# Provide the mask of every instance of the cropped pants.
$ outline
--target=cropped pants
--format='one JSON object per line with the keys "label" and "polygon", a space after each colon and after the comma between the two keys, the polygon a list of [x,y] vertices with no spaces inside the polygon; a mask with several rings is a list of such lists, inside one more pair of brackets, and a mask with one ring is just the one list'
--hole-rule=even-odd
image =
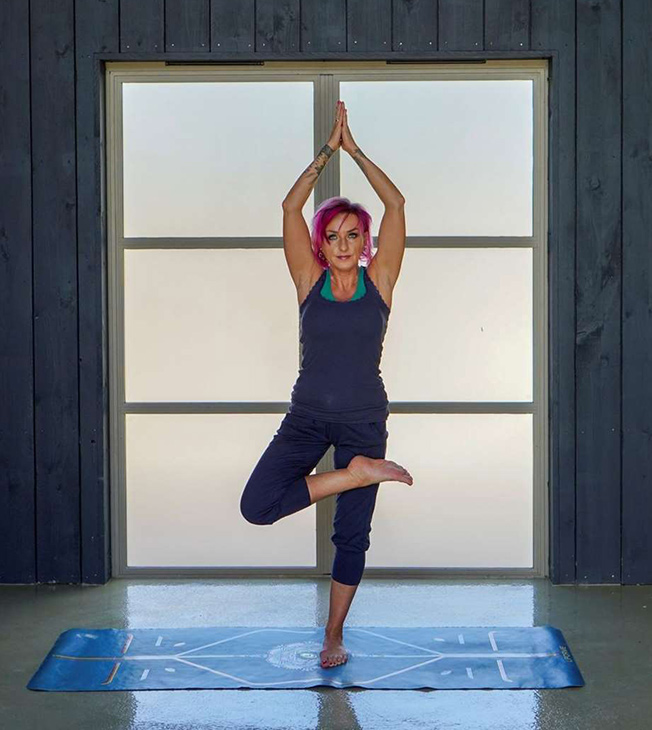
{"label": "cropped pants", "polygon": [[[366,423],[337,423],[287,413],[274,436],[251,473],[241,497],[240,508],[243,517],[252,524],[268,525],[311,505],[306,479],[330,446],[334,445],[334,464],[336,469],[347,467],[353,457],[360,454],[376,459],[385,458],[388,433],[385,420]],[[336,505],[331,542],[336,546],[331,575],[335,581],[349,585],[359,585],[365,567],[365,554],[370,545],[371,524],[379,483],[366,485],[336,494]]]}

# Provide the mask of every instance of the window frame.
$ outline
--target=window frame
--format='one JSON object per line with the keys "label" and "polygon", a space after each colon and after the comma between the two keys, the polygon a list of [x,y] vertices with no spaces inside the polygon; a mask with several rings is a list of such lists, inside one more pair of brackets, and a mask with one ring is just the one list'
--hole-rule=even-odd
{"label": "window frame", "polygon": [[[109,366],[109,406],[112,537],[112,577],[237,577],[329,577],[334,551],[330,538],[335,505],[335,496],[316,502],[316,567],[140,567],[127,565],[125,422],[128,414],[217,413],[285,413],[290,402],[126,402],[124,371],[124,250],[136,248],[173,249],[218,248],[283,248],[282,236],[238,238],[235,246],[233,237],[124,238],[123,221],[122,118],[122,84],[131,82],[276,81],[313,80],[315,156],[332,128],[332,114],[342,81],[455,79],[460,80],[530,80],[533,84],[533,123],[532,236],[406,236],[406,248],[523,247],[533,248],[533,400],[529,402],[390,402],[390,413],[531,413],[533,417],[533,566],[521,568],[386,568],[369,566],[364,570],[367,577],[400,578],[423,577],[496,577],[519,578],[547,577],[549,560],[548,305],[547,245],[548,241],[548,175],[549,61],[545,59],[496,60],[470,64],[460,62],[406,63],[394,64],[383,61],[264,61],[253,67],[242,65],[170,65],[166,62],[105,62],[107,197],[107,238]],[[319,177],[314,192],[315,207],[326,198],[340,194],[340,151]],[[316,468],[317,473],[334,469],[332,445]]]}

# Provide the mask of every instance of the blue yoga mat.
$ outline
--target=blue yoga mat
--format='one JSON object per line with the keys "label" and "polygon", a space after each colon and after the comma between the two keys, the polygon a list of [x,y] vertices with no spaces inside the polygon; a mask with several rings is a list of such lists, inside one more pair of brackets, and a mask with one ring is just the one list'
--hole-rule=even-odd
{"label": "blue yoga mat", "polygon": [[273,689],[303,688],[323,685],[335,687],[363,687],[371,689],[485,689],[556,688],[585,685],[582,675],[560,630],[548,625],[533,627],[344,627],[343,640],[350,657],[345,664],[325,669],[319,664],[325,628],[293,627],[231,627],[112,629],[71,628],[61,634],[28,684],[27,689],[61,691],[242,688]]}

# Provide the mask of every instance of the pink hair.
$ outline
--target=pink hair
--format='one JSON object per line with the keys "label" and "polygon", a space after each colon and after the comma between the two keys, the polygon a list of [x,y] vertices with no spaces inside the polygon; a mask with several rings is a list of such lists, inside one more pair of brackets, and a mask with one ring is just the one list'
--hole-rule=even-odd
{"label": "pink hair", "polygon": [[371,261],[372,257],[371,251],[372,247],[371,227],[372,219],[367,210],[360,203],[352,203],[347,197],[336,196],[325,200],[319,205],[314,214],[311,225],[311,238],[313,255],[317,261],[324,269],[328,268],[327,261],[319,256],[322,243],[327,240],[326,229],[332,218],[341,213],[355,213],[358,218],[358,224],[362,229],[364,244],[360,260],[367,264]]}

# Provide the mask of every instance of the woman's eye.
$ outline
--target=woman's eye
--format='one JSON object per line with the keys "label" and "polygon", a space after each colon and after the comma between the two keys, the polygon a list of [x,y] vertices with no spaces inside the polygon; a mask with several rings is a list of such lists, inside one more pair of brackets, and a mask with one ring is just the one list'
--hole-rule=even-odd
{"label": "woman's eye", "polygon": [[[335,234],[331,234],[328,236],[328,240],[333,240],[331,239],[336,238]],[[350,235],[350,237],[357,237],[358,234],[357,233],[348,234]]]}

